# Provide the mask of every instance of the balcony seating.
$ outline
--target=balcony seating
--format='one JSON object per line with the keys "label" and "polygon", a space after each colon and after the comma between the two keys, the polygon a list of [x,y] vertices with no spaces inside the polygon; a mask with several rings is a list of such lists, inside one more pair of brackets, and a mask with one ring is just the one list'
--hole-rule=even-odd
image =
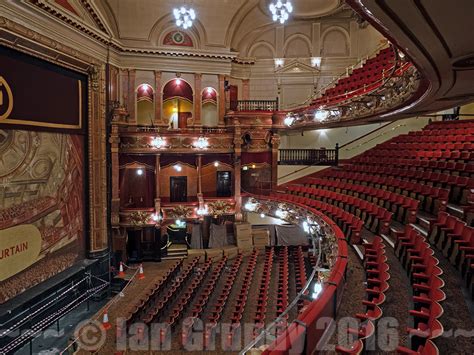
{"label": "balcony seating", "polygon": [[301,186],[295,186],[291,185],[287,187],[287,192],[294,194],[320,200],[323,202],[332,204],[344,209],[363,220],[367,229],[369,229],[375,233],[387,233],[388,228],[393,214],[384,208],[359,198],[326,190],[312,188]]}
{"label": "balcony seating", "polygon": [[313,100],[312,105],[334,105],[349,99],[353,97],[365,94],[378,88],[384,83],[385,79],[389,77],[394,73],[399,74],[408,68],[409,64],[405,63],[401,65],[395,62],[395,51],[390,47],[382,50],[373,58],[367,60],[361,68],[354,69],[348,77],[342,78],[337,81],[334,87],[327,89],[320,98]]}
{"label": "balcony seating", "polygon": [[394,217],[401,223],[410,222],[414,222],[416,219],[416,214],[419,205],[419,201],[414,199],[397,193],[368,186],[318,178],[309,177],[304,180],[304,186],[322,188],[361,198],[385,208],[394,213]]}
{"label": "balcony seating", "polygon": [[440,211],[444,211],[448,202],[449,190],[430,186],[426,184],[414,182],[393,177],[379,176],[366,173],[356,173],[344,171],[329,171],[322,174],[322,175],[331,180],[341,180],[345,182],[365,184],[369,186],[405,195],[417,200],[420,201],[420,209],[433,214],[436,214]]}

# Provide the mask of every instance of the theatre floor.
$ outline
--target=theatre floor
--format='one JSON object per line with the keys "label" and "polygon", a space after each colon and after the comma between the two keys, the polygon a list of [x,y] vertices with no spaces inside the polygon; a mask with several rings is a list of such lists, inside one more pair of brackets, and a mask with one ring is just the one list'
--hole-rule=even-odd
{"label": "theatre floor", "polygon": [[[238,258],[236,255],[230,255],[221,269],[218,268],[220,257],[214,258],[209,270],[197,287],[194,294],[184,308],[178,322],[172,333],[168,348],[162,349],[164,351],[149,350],[152,343],[134,342],[133,339],[137,339],[136,334],[129,328],[126,342],[126,353],[189,353],[189,348],[183,347],[181,333],[183,320],[190,316],[197,301],[202,294],[213,274],[217,275],[217,280],[208,301],[199,318],[206,324],[218,299],[229,284],[226,284],[227,277]],[[119,297],[110,307],[108,313],[109,320],[112,326],[107,332],[103,344],[98,351],[99,354],[112,354],[125,349],[118,344],[116,333],[116,319],[122,317],[127,317],[136,307],[149,290],[164,277],[166,273],[177,261],[173,260],[168,260],[158,263],[143,263],[145,276],[143,280],[134,279],[125,290],[123,296]],[[246,304],[240,321],[242,325],[254,324],[254,320],[257,310],[260,285],[266,274],[265,262],[269,260],[268,249],[258,249],[254,257],[256,261],[252,268],[252,251],[248,251],[242,258],[223,309],[220,314],[219,324],[230,324],[246,275],[251,275],[250,287],[248,291]],[[305,264],[305,270],[308,275],[311,267],[304,251],[291,247],[287,254],[283,252],[283,248],[274,248],[270,271],[271,277],[267,292],[269,296],[266,308],[266,320],[270,321],[276,318],[278,308],[276,296],[281,285],[281,279],[286,279],[288,287],[288,300],[291,301],[297,294],[297,286],[295,274],[295,265]],[[172,310],[199,274],[197,270],[202,269],[205,264],[202,257],[193,269],[189,277],[184,280],[184,285],[171,299],[167,307],[158,313],[153,322],[161,323],[169,319]],[[194,353],[220,353],[224,351],[222,344],[225,340],[217,334],[213,347],[203,350],[199,340],[195,343],[196,347],[192,349]],[[162,294],[167,292],[176,281],[183,276],[183,272],[196,256],[189,256],[183,263],[181,270],[164,289],[160,289],[160,296],[153,302],[158,303]],[[245,341],[245,328],[242,328],[242,334],[236,346],[225,353],[238,353]],[[280,268],[283,263],[287,265],[285,275],[280,279]],[[97,312],[93,318],[102,321],[103,308]],[[298,311],[296,307],[289,315],[290,320],[296,316]],[[134,270],[128,270],[125,279],[129,278]],[[78,351],[82,354],[89,354],[89,351]]]}

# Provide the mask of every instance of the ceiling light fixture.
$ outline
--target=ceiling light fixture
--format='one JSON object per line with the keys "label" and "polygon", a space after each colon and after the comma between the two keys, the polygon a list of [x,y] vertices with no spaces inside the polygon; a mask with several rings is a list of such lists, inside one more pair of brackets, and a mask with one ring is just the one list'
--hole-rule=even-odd
{"label": "ceiling light fixture", "polygon": [[272,14],[272,18],[274,22],[275,22],[279,21],[282,25],[289,18],[289,14],[293,12],[293,6],[290,1],[285,1],[277,0],[276,3],[270,3],[269,8]]}
{"label": "ceiling light fixture", "polygon": [[193,8],[185,8],[183,5],[181,8],[177,9],[177,8],[173,9],[173,14],[176,21],[176,25],[183,28],[184,29],[190,28],[192,26],[193,22],[196,18],[196,14]]}

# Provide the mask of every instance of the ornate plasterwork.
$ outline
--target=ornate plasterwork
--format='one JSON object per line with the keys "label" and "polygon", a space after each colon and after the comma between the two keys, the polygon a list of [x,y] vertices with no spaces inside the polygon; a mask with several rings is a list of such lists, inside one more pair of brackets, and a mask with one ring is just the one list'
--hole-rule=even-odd
{"label": "ornate plasterwork", "polygon": [[88,100],[89,105],[88,109],[89,175],[89,214],[90,226],[88,252],[95,255],[108,249],[107,226],[106,162],[105,131],[105,65],[93,57],[87,55],[73,48],[55,41],[20,24],[0,16],[0,44],[53,63],[89,75]]}

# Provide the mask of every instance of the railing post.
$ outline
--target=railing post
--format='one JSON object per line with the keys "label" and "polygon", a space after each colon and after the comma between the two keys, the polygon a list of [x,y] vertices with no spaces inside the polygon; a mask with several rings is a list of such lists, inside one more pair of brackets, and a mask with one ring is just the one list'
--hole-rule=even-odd
{"label": "railing post", "polygon": [[335,163],[336,167],[338,165],[339,153],[339,145],[340,144],[336,143],[335,150]]}

